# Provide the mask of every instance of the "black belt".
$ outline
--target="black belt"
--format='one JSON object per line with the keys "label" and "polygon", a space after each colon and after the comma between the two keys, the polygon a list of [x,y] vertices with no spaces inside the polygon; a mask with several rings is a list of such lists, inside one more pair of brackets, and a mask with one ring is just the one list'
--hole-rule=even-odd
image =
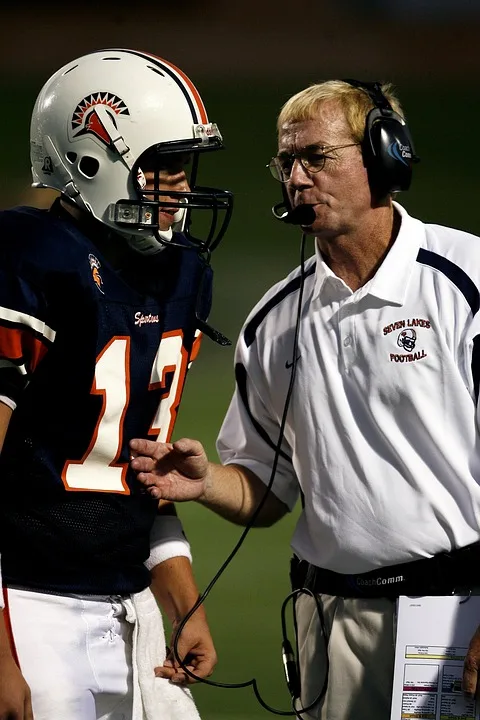
{"label": "black belt", "polygon": [[469,594],[473,588],[480,586],[480,542],[447,553],[441,553],[433,557],[381,568],[364,573],[354,574],[342,574],[318,567],[296,557],[292,557],[290,577],[293,590],[305,588],[313,592],[343,597],[359,598],[364,597],[372,598],[379,597],[396,598],[401,595],[417,596],[436,595]]}

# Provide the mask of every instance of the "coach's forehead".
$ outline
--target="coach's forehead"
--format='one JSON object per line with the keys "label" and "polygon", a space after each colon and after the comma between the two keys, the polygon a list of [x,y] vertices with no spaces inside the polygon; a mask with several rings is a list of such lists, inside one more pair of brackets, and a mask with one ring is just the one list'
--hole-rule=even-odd
{"label": "coach's forehead", "polygon": [[287,121],[280,127],[278,141],[280,150],[284,151],[303,148],[311,144],[332,145],[342,142],[348,142],[351,138],[351,132],[342,108],[337,101],[326,101],[318,104],[314,118],[303,120]]}

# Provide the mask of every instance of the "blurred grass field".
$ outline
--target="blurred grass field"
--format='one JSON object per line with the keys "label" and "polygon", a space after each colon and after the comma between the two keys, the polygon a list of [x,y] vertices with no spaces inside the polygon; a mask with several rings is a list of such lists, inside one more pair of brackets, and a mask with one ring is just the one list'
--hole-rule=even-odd
{"label": "blurred grass field", "polygon": [[[235,192],[235,211],[228,234],[213,256],[216,282],[211,323],[234,341],[245,316],[267,288],[298,264],[300,234],[297,230],[280,225],[271,215],[271,205],[280,200],[280,191],[264,166],[275,152],[275,119],[281,103],[303,86],[318,79],[306,76],[298,85],[278,83],[269,87],[250,84],[199,86],[211,120],[217,122],[225,138],[226,150],[206,158],[200,181],[227,188]],[[265,702],[287,711],[289,698],[284,686],[280,650],[281,637],[280,606],[288,591],[289,542],[296,516],[295,512],[272,529],[253,530],[230,567],[225,572],[205,602],[220,659],[213,680],[236,683],[256,677]],[[467,88],[457,84],[453,96],[451,88],[429,87],[416,88],[398,87],[421,162],[416,171],[411,191],[398,200],[425,221],[454,226],[475,233],[480,233],[478,165],[478,144],[474,130],[480,102]],[[174,436],[193,436],[203,441],[212,459],[216,457],[215,439],[233,388],[233,348],[220,348],[206,338],[199,357],[190,373]],[[4,80],[0,97],[4,107],[0,115],[5,143],[0,156],[0,200],[2,207],[32,200],[29,184],[29,116],[42,79],[22,85]],[[242,531],[199,507],[184,505],[179,510],[193,548],[195,572],[201,589],[205,588],[236,543]],[[268,716],[258,704],[250,689],[225,690],[199,685],[193,690],[204,720],[259,720]]]}

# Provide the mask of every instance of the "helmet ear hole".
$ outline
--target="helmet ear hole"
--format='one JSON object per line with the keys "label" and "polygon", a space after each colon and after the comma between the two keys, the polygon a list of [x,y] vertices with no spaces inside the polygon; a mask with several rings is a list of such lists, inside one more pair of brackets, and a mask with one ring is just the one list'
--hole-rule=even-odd
{"label": "helmet ear hole", "polygon": [[86,178],[91,179],[96,175],[99,169],[99,162],[96,158],[86,155],[81,158],[78,167],[79,170]]}
{"label": "helmet ear hole", "polygon": [[76,153],[72,151],[68,151],[66,154],[66,160],[72,164],[74,164],[76,161],[77,157],[77,153]]}

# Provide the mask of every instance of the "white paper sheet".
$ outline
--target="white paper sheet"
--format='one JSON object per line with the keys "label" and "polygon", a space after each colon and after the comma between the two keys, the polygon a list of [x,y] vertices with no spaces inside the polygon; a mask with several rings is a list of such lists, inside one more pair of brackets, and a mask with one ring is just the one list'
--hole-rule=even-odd
{"label": "white paper sheet", "polygon": [[464,659],[471,639],[480,622],[480,596],[462,597],[458,596],[438,597],[409,597],[401,596],[398,601],[396,644],[391,720],[479,720],[479,711],[474,700],[466,696],[460,687]]}

